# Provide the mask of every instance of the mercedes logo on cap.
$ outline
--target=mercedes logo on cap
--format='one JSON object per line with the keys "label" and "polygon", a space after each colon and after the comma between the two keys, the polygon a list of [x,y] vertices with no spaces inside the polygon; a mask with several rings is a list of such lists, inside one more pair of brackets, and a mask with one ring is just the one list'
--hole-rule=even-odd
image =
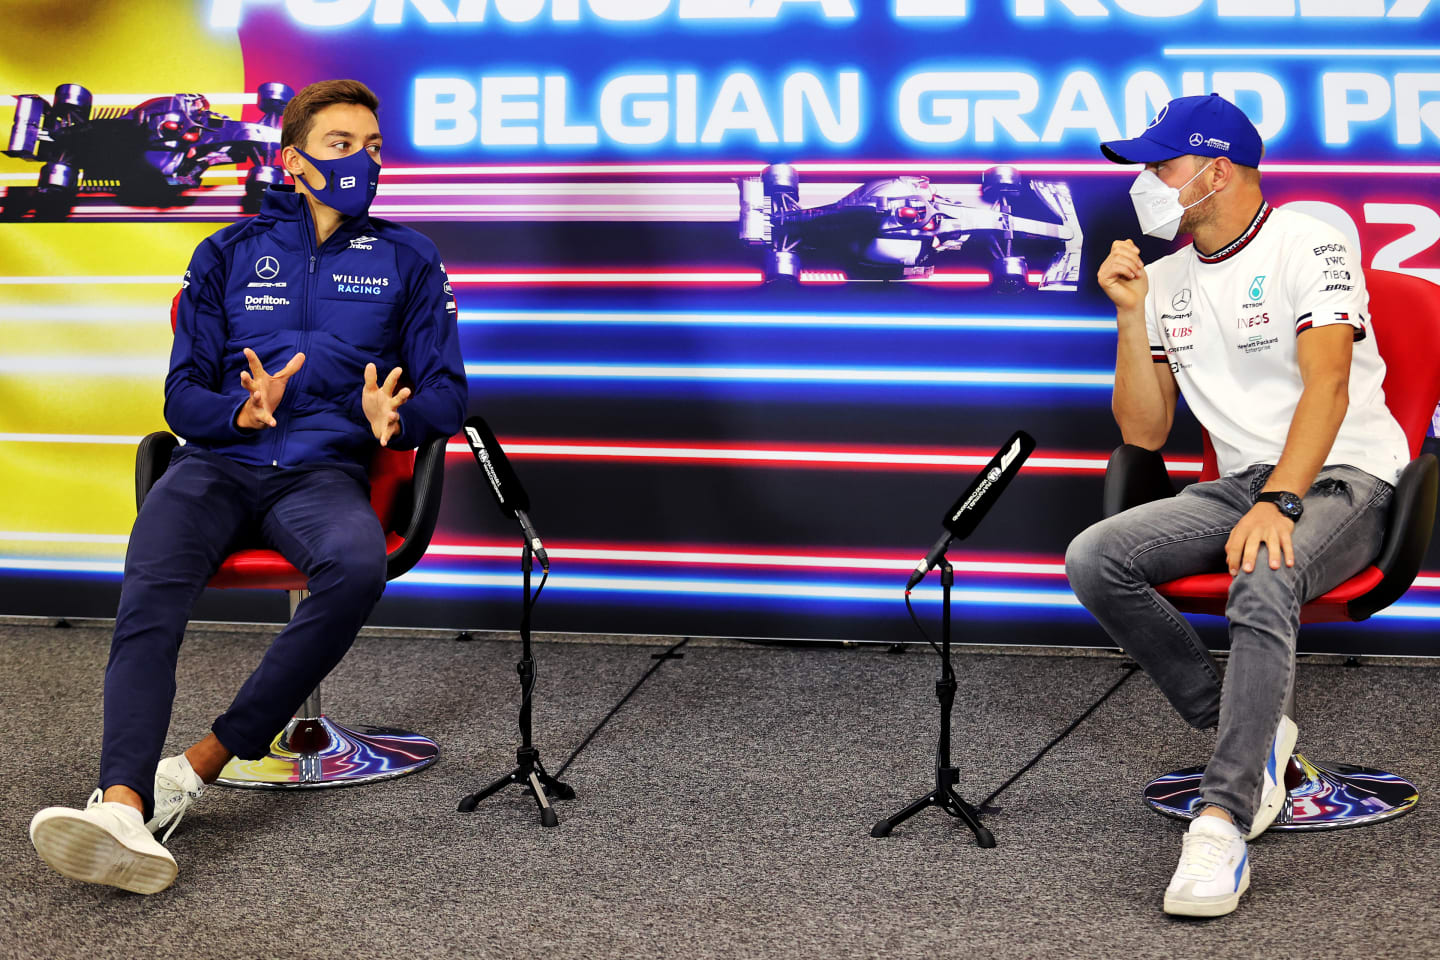
{"label": "mercedes logo on cap", "polygon": [[267,255],[259,259],[255,265],[255,272],[257,276],[263,280],[270,280],[277,276],[280,271],[280,265],[275,257]]}
{"label": "mercedes logo on cap", "polygon": [[1195,132],[1190,135],[1189,142],[1191,146],[1199,146],[1204,142],[1204,138],[1202,134],[1198,132]]}

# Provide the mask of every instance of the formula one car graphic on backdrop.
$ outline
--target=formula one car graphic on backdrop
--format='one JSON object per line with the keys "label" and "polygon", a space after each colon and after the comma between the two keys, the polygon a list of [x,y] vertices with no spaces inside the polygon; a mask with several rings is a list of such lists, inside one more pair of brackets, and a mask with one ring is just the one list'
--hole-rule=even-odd
{"label": "formula one car graphic on backdrop", "polygon": [[848,279],[919,280],[932,275],[937,254],[958,250],[975,240],[985,245],[993,288],[1006,291],[1026,290],[1030,266],[1038,256],[1044,262],[1040,291],[1076,291],[1083,237],[1068,183],[1026,179],[1011,165],[986,169],[978,185],[948,185],[944,196],[923,176],[898,176],[868,181],[835,202],[807,208],[799,203],[799,173],[789,164],[768,165],[760,176],[740,180],[740,238],[751,245],[765,247],[765,281],[799,281],[803,253],[843,271]]}
{"label": "formula one car graphic on backdrop", "polygon": [[259,123],[241,122],[212,111],[204,95],[185,93],[149,99],[132,108],[106,107],[94,109],[92,92],[77,83],[57,86],[52,103],[37,95],[17,95],[14,118],[5,151],[7,155],[43,163],[34,189],[12,189],[6,193],[5,213],[8,217],[21,218],[32,208],[42,217],[67,217],[80,193],[114,194],[121,202],[139,206],[174,206],[185,190],[200,186],[202,173],[218,164],[252,163],[245,182],[244,210],[253,213],[266,186],[284,182],[283,170],[277,163],[282,112],[295,92],[283,83],[269,82],[258,85],[256,101],[263,115]]}

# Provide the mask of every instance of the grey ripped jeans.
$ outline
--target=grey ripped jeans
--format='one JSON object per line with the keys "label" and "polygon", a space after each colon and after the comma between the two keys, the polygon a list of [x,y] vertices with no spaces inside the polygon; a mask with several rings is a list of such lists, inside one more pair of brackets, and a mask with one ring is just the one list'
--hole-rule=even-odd
{"label": "grey ripped jeans", "polygon": [[1266,548],[1261,545],[1253,572],[1234,577],[1227,600],[1231,657],[1223,684],[1216,664],[1189,622],[1151,586],[1177,577],[1226,570],[1224,547],[1234,526],[1249,509],[1274,467],[1260,464],[1214,481],[1193,484],[1175,497],[1138,506],[1089,527],[1069,544],[1065,566],[1073,591],[1118,645],[1139,663],[1185,720],[1200,730],[1218,726],[1217,743],[1201,784],[1201,800],[1227,809],[1245,832],[1259,804],[1264,764],[1292,687],[1300,606],[1368,566],[1380,550],[1393,488],[1370,474],[1346,465],[1325,466],[1303,500],[1305,509],[1292,534],[1296,566],[1270,570]]}

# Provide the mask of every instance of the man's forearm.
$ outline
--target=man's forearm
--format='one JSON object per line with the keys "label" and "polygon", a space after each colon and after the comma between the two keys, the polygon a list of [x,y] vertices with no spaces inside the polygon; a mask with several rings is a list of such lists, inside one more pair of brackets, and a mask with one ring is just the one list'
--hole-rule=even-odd
{"label": "man's forearm", "polygon": [[1122,311],[1117,317],[1119,331],[1114,385],[1112,397],[1112,410],[1124,442],[1155,450],[1163,446],[1170,429],[1168,405],[1157,378],[1142,310],[1128,313]]}
{"label": "man's forearm", "polygon": [[1289,491],[1303,497],[1326,462],[1348,408],[1348,382],[1329,380],[1305,386],[1295,409],[1282,453],[1264,488],[1265,491]]}

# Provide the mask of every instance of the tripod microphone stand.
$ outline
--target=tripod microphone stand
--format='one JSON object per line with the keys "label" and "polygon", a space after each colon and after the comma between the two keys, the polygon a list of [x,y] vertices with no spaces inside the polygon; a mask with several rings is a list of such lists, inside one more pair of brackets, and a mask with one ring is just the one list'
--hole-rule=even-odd
{"label": "tripod microphone stand", "polygon": [[941,657],[941,673],[935,686],[940,706],[940,727],[936,756],[935,788],[912,802],[897,813],[876,823],[871,831],[871,837],[887,837],[894,828],[928,806],[936,806],[965,823],[974,834],[978,845],[983,848],[992,848],[996,845],[992,832],[979,822],[979,812],[954,789],[958,781],[958,771],[951,763],[951,716],[957,685],[950,654],[951,634],[951,591],[954,579],[953,568],[942,551],[935,565],[940,567],[943,598]]}
{"label": "tripod microphone stand", "polygon": [[531,596],[532,546],[527,538],[522,544],[521,559],[523,599],[520,633],[522,644],[521,660],[517,665],[522,694],[518,722],[522,745],[516,750],[517,768],[484,788],[462,798],[457,807],[458,812],[472,812],[481,801],[511,784],[521,785],[533,796],[540,811],[541,822],[544,827],[556,827],[558,818],[548,798],[571,799],[575,796],[574,789],[547,773],[541,761],[539,750],[532,744],[532,697],[536,679],[536,673],[531,644],[531,615],[535,597]]}

